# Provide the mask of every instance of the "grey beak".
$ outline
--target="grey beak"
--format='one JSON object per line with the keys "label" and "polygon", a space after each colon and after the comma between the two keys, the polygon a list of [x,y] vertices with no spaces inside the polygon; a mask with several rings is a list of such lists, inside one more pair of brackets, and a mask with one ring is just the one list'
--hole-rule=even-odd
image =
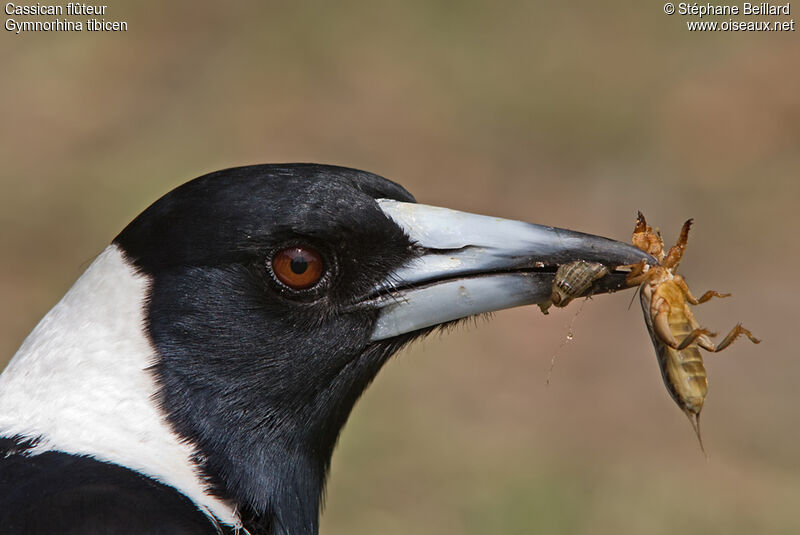
{"label": "grey beak", "polygon": [[473,315],[519,306],[546,302],[550,297],[556,270],[559,265],[579,260],[604,264],[609,270],[609,274],[596,281],[589,292],[593,295],[625,288],[626,271],[616,268],[645,261],[655,265],[655,259],[631,245],[601,237],[568,230],[456,211],[438,207],[380,199],[378,203],[383,212],[400,226],[423,252],[421,256],[394,271],[382,285],[374,290],[369,305],[381,309],[371,340],[380,340]]}

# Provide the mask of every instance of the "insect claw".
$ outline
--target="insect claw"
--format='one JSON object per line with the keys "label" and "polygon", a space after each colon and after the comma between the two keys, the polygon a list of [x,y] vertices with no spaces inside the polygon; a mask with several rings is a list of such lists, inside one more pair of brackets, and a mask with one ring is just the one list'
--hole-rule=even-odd
{"label": "insect claw", "polygon": [[663,242],[658,231],[653,232],[653,229],[648,225],[642,213],[638,212],[636,224],[632,237],[632,241],[633,245],[654,257],[660,262],[663,260]]}
{"label": "insect claw", "polygon": [[634,232],[646,232],[647,224],[644,216],[641,211],[637,211],[637,218]]}
{"label": "insect claw", "polygon": [[666,256],[661,265],[666,268],[677,268],[678,265],[687,246],[689,232],[694,219],[689,219],[684,223],[678,240],[674,246],[670,248],[666,255]]}
{"label": "insect claw", "polygon": [[678,242],[680,244],[685,245],[688,240],[689,231],[693,223],[693,218],[689,218],[684,224],[681,231]]}

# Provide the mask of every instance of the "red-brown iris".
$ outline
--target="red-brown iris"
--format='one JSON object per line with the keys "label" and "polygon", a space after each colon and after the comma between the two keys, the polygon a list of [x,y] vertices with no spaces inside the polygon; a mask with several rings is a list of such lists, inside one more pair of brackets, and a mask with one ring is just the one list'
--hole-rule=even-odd
{"label": "red-brown iris", "polygon": [[323,263],[322,256],[315,250],[307,247],[295,246],[278,251],[272,259],[272,270],[279,281],[294,290],[300,290],[310,288],[320,280],[323,274]]}

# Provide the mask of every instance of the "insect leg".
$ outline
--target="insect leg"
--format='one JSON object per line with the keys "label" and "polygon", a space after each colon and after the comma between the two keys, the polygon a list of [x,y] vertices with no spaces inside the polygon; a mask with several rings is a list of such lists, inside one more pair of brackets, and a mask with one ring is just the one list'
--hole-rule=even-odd
{"label": "insect leg", "polygon": [[742,334],[746,335],[753,343],[757,344],[761,341],[753,336],[751,332],[738,323],[712,351],[717,352],[721,351],[730,345],[736,338]]}
{"label": "insect leg", "polygon": [[709,300],[713,297],[723,298],[728,297],[732,295],[731,293],[719,293],[713,290],[709,290],[702,295],[699,299],[695,300],[693,296],[687,295],[689,302],[693,304],[700,304],[705,302]]}
{"label": "insect leg", "polygon": [[714,346],[707,337],[710,336],[716,336],[716,333],[711,333],[708,329],[698,328],[689,333],[680,344],[676,344],[673,348],[677,350],[681,350],[684,349],[696,341],[697,341],[700,346],[708,349],[705,344],[706,342],[711,344],[712,349],[708,350],[713,351]]}
{"label": "insect leg", "polygon": [[620,268],[630,268],[631,270],[626,279],[626,283],[629,286],[635,286],[640,284],[650,277],[650,272],[645,270],[646,262],[642,261],[641,263],[632,265],[620,266]]}
{"label": "insect leg", "polygon": [[676,275],[673,280],[678,286],[686,297],[687,301],[694,305],[704,303],[714,297],[722,298],[731,296],[731,293],[721,293],[711,290],[706,292],[698,299],[693,296],[688,286],[683,277]]}
{"label": "insect leg", "polygon": [[[716,351],[716,347],[713,341],[706,335],[702,335],[697,338],[697,345],[707,350],[708,351],[712,352]],[[712,334],[716,337],[716,333],[709,333]]]}
{"label": "insect leg", "polygon": [[662,264],[663,267],[668,268],[673,268],[677,266],[681,259],[687,244],[689,231],[693,222],[693,219],[689,219],[684,223],[678,240],[674,246],[670,248]]}
{"label": "insect leg", "polygon": [[659,232],[653,232],[652,228],[648,226],[642,213],[639,211],[634,231],[632,237],[632,241],[633,245],[653,256],[660,262],[663,260],[663,243]]}
{"label": "insect leg", "polygon": [[663,302],[658,305],[657,312],[653,317],[653,329],[663,343],[672,348],[677,348],[679,344],[678,343],[671,331],[668,320],[669,305]]}

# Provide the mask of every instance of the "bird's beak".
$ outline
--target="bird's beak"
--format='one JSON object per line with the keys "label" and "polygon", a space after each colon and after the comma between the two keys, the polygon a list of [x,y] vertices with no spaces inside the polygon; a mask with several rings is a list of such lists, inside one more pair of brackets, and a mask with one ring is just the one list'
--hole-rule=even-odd
{"label": "bird's beak", "polygon": [[627,271],[618,267],[639,263],[643,260],[654,265],[657,260],[631,245],[598,236],[562,229],[468,213],[432,206],[381,199],[378,203],[383,212],[402,228],[422,252],[421,256],[394,271],[372,294],[369,304],[381,310],[371,340],[381,340],[472,315],[548,301],[558,266],[578,260],[601,263],[608,268],[609,273],[595,282],[588,293],[594,295],[624,288]]}

